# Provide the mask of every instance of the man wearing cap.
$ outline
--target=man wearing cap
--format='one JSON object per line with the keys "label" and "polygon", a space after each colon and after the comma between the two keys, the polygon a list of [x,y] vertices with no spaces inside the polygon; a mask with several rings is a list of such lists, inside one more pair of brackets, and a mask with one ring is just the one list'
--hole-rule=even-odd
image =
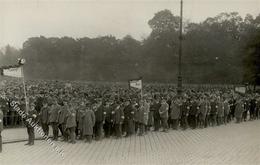
{"label": "man wearing cap", "polygon": [[3,130],[3,119],[4,117],[2,109],[2,105],[0,105],[0,154],[2,151],[2,138],[1,133]]}

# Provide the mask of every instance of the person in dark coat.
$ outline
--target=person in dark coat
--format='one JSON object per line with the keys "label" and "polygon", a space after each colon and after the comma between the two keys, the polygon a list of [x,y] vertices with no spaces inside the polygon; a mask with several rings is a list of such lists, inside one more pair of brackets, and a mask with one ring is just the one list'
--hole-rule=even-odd
{"label": "person in dark coat", "polygon": [[212,98],[210,104],[211,109],[210,110],[210,123],[208,123],[212,126],[215,126],[216,125],[217,115],[217,110],[218,106],[215,98]]}
{"label": "person in dark coat", "polygon": [[3,125],[6,126],[8,125],[8,116],[7,115],[9,111],[9,106],[8,102],[6,98],[2,97],[1,99],[0,97],[0,104],[3,114]]}
{"label": "person in dark coat", "polygon": [[172,127],[175,131],[176,130],[179,128],[179,124],[181,116],[181,105],[182,105],[181,101],[179,97],[175,98],[173,98],[177,100],[172,100],[171,104],[171,108],[170,117],[172,121]]}
{"label": "person in dark coat", "polygon": [[152,104],[150,108],[150,112],[151,111],[153,112],[154,124],[154,131],[158,131],[160,128],[160,124],[161,126],[160,121],[160,117],[159,110],[161,106],[160,102],[158,98],[155,98],[153,103]]}
{"label": "person in dark coat", "polygon": [[59,114],[60,107],[57,102],[57,100],[54,100],[54,102],[51,106],[49,113],[49,123],[51,124],[53,131],[53,140],[58,140],[58,132],[59,134],[58,125],[58,112]]}
{"label": "person in dark coat", "polygon": [[124,111],[123,113],[124,106],[118,102],[117,103],[113,105],[113,108],[111,114],[111,119],[113,123],[114,127],[115,134],[116,138],[120,138],[122,135],[122,124],[123,122],[125,117],[124,116]]}
{"label": "person in dark coat", "polygon": [[224,103],[224,124],[230,123],[228,122],[230,121],[228,117],[229,117],[230,113],[230,107],[229,102],[227,98],[225,98]]}
{"label": "person in dark coat", "polygon": [[46,101],[43,103],[43,106],[40,111],[39,115],[40,117],[40,121],[43,131],[45,134],[46,135],[48,136],[49,134],[49,122],[48,124],[49,120],[49,110],[50,110]]}
{"label": "person in dark coat", "polygon": [[199,120],[198,125],[200,128],[204,128],[206,124],[205,125],[206,118],[208,111],[208,106],[206,101],[205,98],[201,98],[199,105]]}
{"label": "person in dark coat", "polygon": [[0,154],[2,151],[2,138],[1,133],[3,130],[3,121],[4,115],[2,109],[2,105],[0,105]]}
{"label": "person in dark coat", "polygon": [[217,112],[218,112],[217,115],[217,124],[218,126],[223,124],[224,118],[224,103],[223,98],[218,98],[217,107],[218,105]]}
{"label": "person in dark coat", "polygon": [[70,138],[69,143],[75,144],[76,142],[76,135],[75,131],[76,125],[76,113],[75,106],[74,104],[76,103],[70,103],[69,107],[67,108],[66,119],[66,131],[68,134]]}
{"label": "person in dark coat", "polygon": [[68,139],[68,131],[66,131],[66,124],[68,116],[69,108],[68,101],[66,100],[63,101],[63,106],[60,107],[58,114],[58,127],[62,135],[64,141],[67,141]]}
{"label": "person in dark coat", "polygon": [[28,143],[24,144],[27,145],[31,146],[34,145],[35,136],[34,127],[35,123],[36,125],[37,111],[35,109],[35,105],[33,104],[31,104],[29,108],[28,115],[27,113],[26,120],[26,124],[28,136]]}
{"label": "person in dark coat", "polygon": [[104,120],[104,116],[103,112],[104,108],[104,102],[103,104],[101,100],[98,100],[98,102],[94,108],[94,111],[96,120],[94,128],[94,133],[96,140],[100,140],[102,136],[102,131]]}
{"label": "person in dark coat", "polygon": [[106,101],[104,108],[104,113],[103,111],[105,122],[104,120],[103,130],[104,128],[105,137],[109,138],[111,136],[112,132],[112,128],[111,113],[112,111],[111,106],[109,101]]}
{"label": "person in dark coat", "polygon": [[240,97],[239,99],[236,103],[235,113],[234,114],[236,119],[236,123],[240,123],[241,122],[244,111],[244,103]]}
{"label": "person in dark coat", "polygon": [[131,100],[127,100],[125,103],[124,113],[125,117],[126,132],[126,136],[130,136],[135,134],[135,127],[134,116],[136,112],[136,108],[134,106],[130,101]]}
{"label": "person in dark coat", "polygon": [[83,116],[82,125],[83,125],[82,129],[82,133],[85,138],[85,142],[91,143],[93,134],[93,128],[95,124],[95,115],[92,109],[92,106],[91,108],[89,104],[86,108],[86,110]]}
{"label": "person in dark coat", "polygon": [[190,118],[189,122],[189,126],[193,129],[196,129],[197,127],[197,119],[199,110],[199,106],[197,101],[196,101],[194,97],[191,101],[191,108],[189,114],[189,118]]}
{"label": "person in dark coat", "polygon": [[188,118],[191,105],[190,104],[190,100],[186,98],[184,98],[181,108],[181,126],[183,130],[186,130],[188,127]]}

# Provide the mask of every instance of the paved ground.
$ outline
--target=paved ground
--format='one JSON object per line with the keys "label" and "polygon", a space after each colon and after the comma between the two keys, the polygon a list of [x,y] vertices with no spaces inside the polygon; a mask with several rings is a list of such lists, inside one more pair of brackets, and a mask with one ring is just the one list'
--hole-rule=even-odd
{"label": "paved ground", "polygon": [[36,141],[36,145],[31,147],[24,146],[24,142],[5,144],[3,153],[0,154],[0,164],[5,165],[9,164],[40,165],[46,164],[50,165],[55,164],[77,164],[81,165],[92,164],[116,164],[121,165],[125,164],[148,165],[162,165],[167,164],[171,165],[182,164],[214,164],[219,165],[223,164],[246,165],[260,165],[260,120],[256,121],[251,121],[239,124],[228,124],[230,125],[212,128],[181,131],[170,131],[169,133],[157,132],[159,133],[152,132],[142,137],[136,136],[130,138],[114,139],[107,139],[89,144],[80,141],[74,145],[61,142],[57,142],[57,145],[64,149],[64,159],[58,154],[44,141]]}

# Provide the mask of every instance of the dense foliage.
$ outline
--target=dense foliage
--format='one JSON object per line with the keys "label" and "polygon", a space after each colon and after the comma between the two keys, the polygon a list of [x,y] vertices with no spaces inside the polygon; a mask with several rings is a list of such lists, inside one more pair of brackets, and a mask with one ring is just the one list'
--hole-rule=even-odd
{"label": "dense foliage", "polygon": [[[151,34],[141,42],[128,35],[121,39],[118,39],[113,36],[103,36],[95,38],[89,38],[87,37],[75,39],[70,37],[54,38],[47,38],[43,36],[30,38],[24,43],[22,50],[17,50],[10,46],[5,47],[0,53],[0,65],[7,65],[13,63],[18,56],[26,57],[27,63],[25,70],[27,77],[33,79],[62,79],[77,80],[112,81],[124,81],[142,76],[146,81],[169,82],[176,82],[177,76],[177,69],[179,37],[179,16],[175,16],[168,10],[165,10],[157,12],[152,19],[147,22],[152,30]],[[255,18],[248,14],[244,19],[236,12],[230,13],[221,13],[215,17],[209,18],[200,23],[195,23],[185,22],[183,49],[183,80],[187,83],[243,83],[241,82],[259,83],[260,35],[260,15]]]}

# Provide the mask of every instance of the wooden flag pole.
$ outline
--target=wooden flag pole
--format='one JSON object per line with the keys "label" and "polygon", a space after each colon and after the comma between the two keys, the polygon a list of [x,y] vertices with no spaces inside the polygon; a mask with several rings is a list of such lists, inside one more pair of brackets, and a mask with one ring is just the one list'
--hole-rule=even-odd
{"label": "wooden flag pole", "polygon": [[28,112],[29,108],[28,110],[29,106],[28,108],[29,100],[27,98],[26,88],[25,79],[23,66],[21,66],[22,75],[23,87],[24,92],[25,104],[26,108],[25,112],[28,113]]}

